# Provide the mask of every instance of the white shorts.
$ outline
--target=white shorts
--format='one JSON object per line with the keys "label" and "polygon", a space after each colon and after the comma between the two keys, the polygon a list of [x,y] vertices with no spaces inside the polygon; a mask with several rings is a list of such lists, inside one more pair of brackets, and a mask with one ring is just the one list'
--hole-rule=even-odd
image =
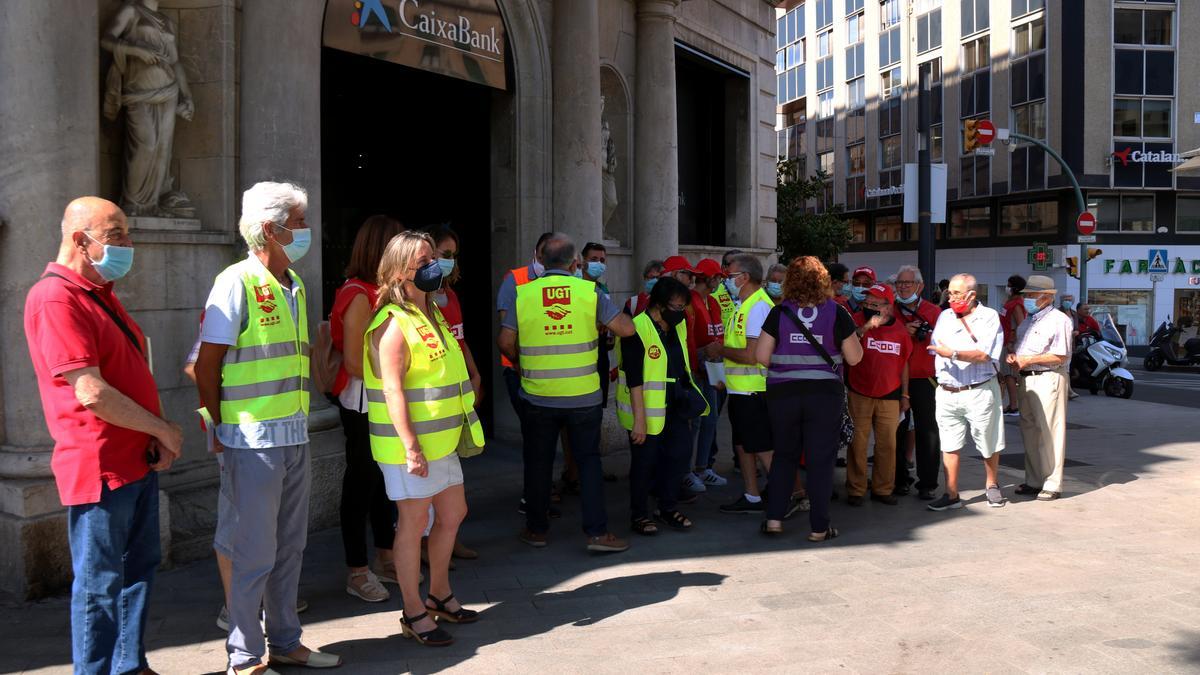
{"label": "white shorts", "polygon": [[957,392],[951,392],[939,386],[936,392],[936,419],[939,430],[942,452],[956,452],[965,447],[968,431],[978,452],[986,459],[1004,449],[1004,430],[1000,391],[997,378],[993,377],[980,387]]}
{"label": "white shorts", "polygon": [[408,473],[406,465],[378,463],[384,478],[387,497],[393,501],[428,498],[432,497],[449,487],[463,483],[463,475],[459,457],[455,452],[445,457],[429,462],[427,477],[421,477]]}

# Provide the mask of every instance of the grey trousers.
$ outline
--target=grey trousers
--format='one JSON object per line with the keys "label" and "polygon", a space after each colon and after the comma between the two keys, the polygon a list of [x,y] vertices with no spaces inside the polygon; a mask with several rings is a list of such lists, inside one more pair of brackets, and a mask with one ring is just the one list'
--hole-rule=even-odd
{"label": "grey trousers", "polygon": [[[224,451],[228,508],[221,517],[234,520],[218,526],[230,535],[232,571],[229,605],[230,631],[226,646],[232,668],[242,668],[264,662],[269,641],[272,653],[285,654],[300,646],[301,627],[296,610],[297,592],[306,541],[311,477],[308,443],[260,450],[228,448]],[[259,619],[260,604],[265,612],[268,635],[265,642]]]}

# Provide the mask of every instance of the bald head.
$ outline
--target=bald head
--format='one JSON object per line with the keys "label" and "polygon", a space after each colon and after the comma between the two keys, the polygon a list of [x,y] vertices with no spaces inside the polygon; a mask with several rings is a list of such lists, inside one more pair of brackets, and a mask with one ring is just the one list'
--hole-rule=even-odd
{"label": "bald head", "polygon": [[120,230],[123,234],[128,232],[125,214],[115,203],[99,197],[85,196],[71,201],[66,208],[61,224],[64,243],[73,239],[72,234],[79,231],[88,231],[93,237],[100,239],[112,229]]}

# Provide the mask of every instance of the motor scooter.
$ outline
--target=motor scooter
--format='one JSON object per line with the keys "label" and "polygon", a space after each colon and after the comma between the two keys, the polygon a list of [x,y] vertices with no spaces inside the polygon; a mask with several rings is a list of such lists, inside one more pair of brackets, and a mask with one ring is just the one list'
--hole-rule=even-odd
{"label": "motor scooter", "polygon": [[1099,335],[1090,331],[1081,335],[1078,340],[1071,360],[1070,375],[1073,385],[1086,388],[1095,396],[1102,388],[1109,397],[1131,398],[1133,391],[1134,377],[1127,367],[1127,349],[1110,315],[1105,313],[1098,321],[1101,328]]}
{"label": "motor scooter", "polygon": [[1150,338],[1150,350],[1144,358],[1144,368],[1148,371],[1157,371],[1164,365],[1179,366],[1191,366],[1200,365],[1200,337],[1194,337],[1187,340],[1182,346],[1178,342],[1183,330],[1168,317],[1158,328]]}

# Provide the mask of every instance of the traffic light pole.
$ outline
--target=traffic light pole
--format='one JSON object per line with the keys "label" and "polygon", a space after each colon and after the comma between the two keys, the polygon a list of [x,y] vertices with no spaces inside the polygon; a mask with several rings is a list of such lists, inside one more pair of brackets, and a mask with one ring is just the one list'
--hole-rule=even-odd
{"label": "traffic light pole", "polygon": [[930,103],[930,73],[921,73],[918,95],[918,229],[919,235],[918,266],[925,281],[925,298],[930,298],[935,285],[935,258],[936,254],[934,229],[931,220],[931,172],[930,127],[931,120]]}
{"label": "traffic light pole", "polygon": [[[1058,162],[1063,172],[1068,178],[1074,190],[1079,214],[1083,213],[1087,208],[1080,186],[1073,172],[1069,166],[1058,153],[1043,141],[1018,133],[1009,131],[1010,138],[1027,142],[1039,147]],[[1087,264],[1089,257],[1087,243],[1080,243],[1079,268],[1079,279],[1080,285],[1079,304],[1088,304],[1087,289]]]}

